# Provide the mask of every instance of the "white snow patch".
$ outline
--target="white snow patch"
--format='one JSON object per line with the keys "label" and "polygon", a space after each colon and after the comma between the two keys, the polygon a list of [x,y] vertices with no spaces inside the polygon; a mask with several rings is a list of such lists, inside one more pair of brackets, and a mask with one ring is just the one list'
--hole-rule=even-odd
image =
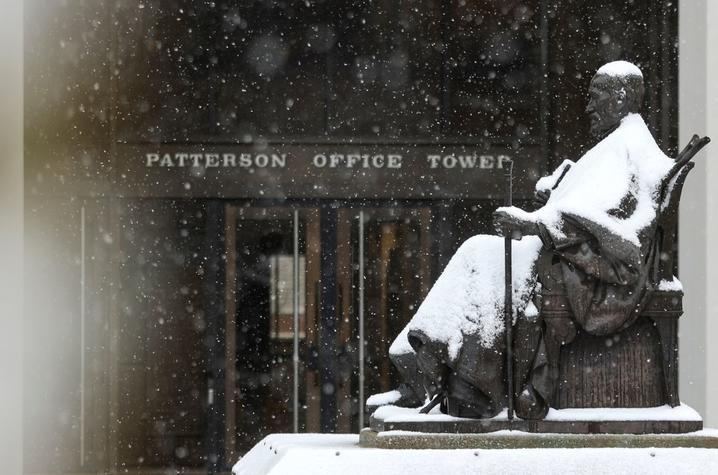
{"label": "white snow patch", "polygon": [[[586,408],[550,409],[545,420],[550,421],[702,421],[701,416],[688,405],[682,404],[676,407],[671,407],[667,405],[648,408]],[[386,422],[452,421],[462,420],[466,419],[451,416],[441,413],[437,405],[429,414],[420,414],[420,408],[403,408],[395,406],[383,406],[374,413],[374,417],[379,418]],[[507,420],[507,412],[505,409],[491,419],[496,420]]]}
{"label": "white snow patch", "polygon": [[[379,408],[374,412],[373,417],[378,418],[386,422],[407,422],[430,421],[449,421],[470,420],[472,419],[461,418],[448,415],[441,412],[438,405],[433,408],[428,414],[420,414],[421,408],[409,408],[387,405]],[[505,409],[492,419],[497,420],[507,420],[507,410]]]}
{"label": "white snow patch", "polygon": [[702,421],[701,417],[694,409],[684,404],[674,407],[667,405],[657,407],[645,408],[586,408],[550,409],[545,419],[549,421]]}
{"label": "white snow patch", "polygon": [[665,291],[683,291],[683,286],[679,279],[674,275],[672,281],[665,280],[661,280],[658,286],[658,290]]}
{"label": "white snow patch", "polygon": [[326,475],[330,474],[353,475],[383,475],[409,473],[416,475],[433,475],[447,473],[458,475],[485,473],[554,475],[558,472],[576,474],[634,475],[638,473],[673,475],[678,473],[707,474],[718,473],[718,450],[691,448],[607,448],[493,449],[459,449],[443,450],[375,449],[358,447],[358,435],[279,434],[266,437],[233,467],[233,475]]}
{"label": "white snow patch", "polygon": [[389,355],[403,355],[409,353],[414,353],[413,349],[409,343],[408,338],[409,327],[410,326],[406,325],[392,343],[389,349]]}
{"label": "white snow patch", "polygon": [[[488,235],[477,235],[469,239],[458,249],[402,334],[411,330],[419,330],[433,340],[446,343],[450,360],[457,359],[465,335],[478,335],[480,344],[489,349],[504,330],[503,304],[504,300],[504,237]],[[520,241],[512,241],[512,257],[513,305],[514,317],[526,307],[536,283],[536,274],[533,267],[542,244],[537,236],[528,236]]]}
{"label": "white snow patch", "polygon": [[375,394],[369,397],[366,401],[366,406],[381,406],[394,403],[401,398],[401,393],[397,390],[392,390],[387,392]]}
{"label": "white snow patch", "polygon": [[[333,450],[344,450],[358,447],[358,435],[352,434],[310,434],[272,434],[264,438],[237,462],[232,469],[232,473],[237,475],[262,474],[270,473],[275,465],[289,452],[296,449],[306,453],[325,448]],[[286,472],[273,472],[277,474]]]}
{"label": "white snow patch", "polygon": [[615,77],[621,77],[634,76],[643,77],[641,70],[634,64],[630,62],[622,60],[607,63],[600,67],[596,73],[596,75],[603,75]]}
{"label": "white snow patch", "polygon": [[537,191],[544,191],[551,190],[555,186],[567,167],[571,167],[575,164],[573,161],[566,159],[556,169],[552,174],[541,178],[536,182],[535,189]]}
{"label": "white snow patch", "polygon": [[524,316],[528,319],[533,319],[538,317],[540,313],[538,309],[533,302],[534,301],[529,301],[524,311]]}

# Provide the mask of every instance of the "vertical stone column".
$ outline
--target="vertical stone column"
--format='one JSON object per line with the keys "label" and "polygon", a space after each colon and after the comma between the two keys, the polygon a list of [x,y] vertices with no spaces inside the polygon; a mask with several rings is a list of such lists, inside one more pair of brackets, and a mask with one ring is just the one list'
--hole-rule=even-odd
{"label": "vertical stone column", "polygon": [[0,465],[4,474],[19,475],[22,471],[22,415],[23,411],[21,362],[22,358],[23,248],[23,149],[23,45],[22,41],[23,7],[21,0],[12,0],[3,4],[0,20],[0,67],[3,73],[0,90],[0,109],[3,113],[3,124],[0,128],[0,148],[3,154],[0,165],[0,253],[2,257],[2,266],[0,270],[0,370],[3,388],[0,394]]}
{"label": "vertical stone column", "polygon": [[686,292],[684,303],[685,313],[680,322],[680,383],[682,400],[701,412],[708,426],[718,424],[718,306],[718,32],[715,27],[718,22],[718,4],[710,0],[695,0],[679,3],[679,147],[685,146],[693,133],[711,136],[714,142],[695,158],[697,165],[687,180],[680,209],[679,240],[679,273]]}

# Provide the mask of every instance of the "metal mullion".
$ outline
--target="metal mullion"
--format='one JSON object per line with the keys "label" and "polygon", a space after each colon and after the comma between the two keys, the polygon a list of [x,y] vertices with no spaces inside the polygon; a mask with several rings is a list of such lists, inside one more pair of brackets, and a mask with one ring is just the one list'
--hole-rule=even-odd
{"label": "metal mullion", "polygon": [[541,75],[540,86],[540,129],[542,154],[548,171],[553,170],[556,165],[550,151],[549,125],[551,105],[549,91],[550,86],[549,81],[549,46],[550,37],[549,34],[549,7],[546,0],[541,0],[540,5],[540,24],[539,22],[540,40]]}
{"label": "metal mullion", "polygon": [[441,55],[441,61],[440,70],[441,82],[440,86],[441,92],[440,131],[444,141],[449,131],[451,102],[451,82],[455,74],[455,68],[450,68],[448,63],[454,50],[453,46],[452,37],[449,31],[452,11],[450,2],[441,2],[440,9],[440,39],[444,48]]}
{"label": "metal mullion", "polygon": [[358,307],[359,331],[359,424],[359,431],[364,427],[364,414],[365,410],[364,405],[364,385],[365,375],[364,362],[365,358],[364,354],[365,346],[364,321],[364,304],[365,306],[364,294],[364,211],[359,211],[358,224],[359,229],[358,237],[359,283]]}
{"label": "metal mullion", "polygon": [[299,406],[299,311],[299,210],[295,209],[293,217],[293,300],[293,427],[296,434],[299,430],[299,420],[298,416]]}
{"label": "metal mullion", "polygon": [[225,456],[227,463],[235,458],[237,436],[236,431],[237,370],[236,365],[237,352],[236,339],[236,316],[237,304],[236,300],[237,268],[236,240],[237,226],[237,208],[228,203],[225,207],[225,251],[226,255],[225,274],[225,319],[224,323],[225,329],[225,378],[224,382],[225,426],[224,430]]}
{"label": "metal mullion", "polygon": [[85,372],[86,366],[85,355],[86,337],[85,333],[86,317],[85,309],[86,305],[86,209],[84,205],[80,208],[80,316],[80,418],[79,424],[80,438],[80,467],[83,467],[85,462],[85,422],[86,400],[86,381]]}

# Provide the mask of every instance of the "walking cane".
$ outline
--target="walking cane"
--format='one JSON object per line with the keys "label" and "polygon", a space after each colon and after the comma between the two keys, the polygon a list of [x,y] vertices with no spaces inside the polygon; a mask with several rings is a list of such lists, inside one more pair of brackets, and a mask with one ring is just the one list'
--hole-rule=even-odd
{"label": "walking cane", "polygon": [[[504,308],[505,324],[506,346],[506,369],[508,401],[507,416],[509,421],[513,420],[514,414],[514,403],[513,396],[514,392],[513,383],[513,338],[512,334],[513,326],[512,283],[512,240],[511,231],[505,233],[504,251],[505,257],[505,293]],[[504,169],[506,184],[506,206],[512,206],[512,173],[513,161],[509,160],[504,162]]]}

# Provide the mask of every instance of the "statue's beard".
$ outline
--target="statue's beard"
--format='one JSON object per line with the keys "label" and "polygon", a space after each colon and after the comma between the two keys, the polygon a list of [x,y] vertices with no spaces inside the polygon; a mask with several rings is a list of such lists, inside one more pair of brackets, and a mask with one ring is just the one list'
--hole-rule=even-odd
{"label": "statue's beard", "polygon": [[620,123],[620,120],[616,121],[610,121],[606,120],[596,113],[592,113],[594,114],[590,114],[590,132],[592,136],[598,139],[602,139],[616,129]]}

